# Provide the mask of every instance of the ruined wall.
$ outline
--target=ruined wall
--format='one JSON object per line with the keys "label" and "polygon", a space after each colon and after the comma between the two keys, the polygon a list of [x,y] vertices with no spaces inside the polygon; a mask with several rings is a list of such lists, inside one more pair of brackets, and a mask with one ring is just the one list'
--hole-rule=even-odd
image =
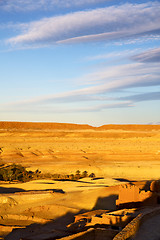
{"label": "ruined wall", "polygon": [[160,193],[160,180],[156,180],[158,181],[152,181],[151,185],[150,186],[150,190],[153,192]]}
{"label": "ruined wall", "polygon": [[99,217],[97,216],[93,216],[91,219],[90,223],[87,224],[87,226],[99,224],[106,225],[116,226],[120,227],[124,227],[130,220],[135,211],[135,209],[122,209],[124,210],[120,210],[108,213],[103,214]]}
{"label": "ruined wall", "polygon": [[141,216],[142,218],[142,214],[140,214],[135,218],[120,232],[112,239],[115,240],[124,240],[134,235],[135,235],[135,234],[137,231],[139,227]]}
{"label": "ruined wall", "polygon": [[130,209],[132,207],[135,205],[131,206],[130,203],[140,203],[140,205],[135,206],[137,207],[149,205],[153,205],[157,203],[157,199],[158,197],[156,194],[155,190],[159,189],[159,185],[156,183],[151,183],[151,187],[152,191],[147,191],[141,190],[139,186],[129,184],[121,185],[119,187],[119,197],[117,201],[116,199],[116,205],[118,206],[122,206],[122,208],[124,208],[126,203],[126,208],[128,205]]}
{"label": "ruined wall", "polygon": [[139,187],[138,187],[134,185],[126,184],[124,185],[120,185],[119,188],[119,197],[117,201],[116,200],[116,205],[119,205],[123,203],[134,202],[140,201],[139,200]]}
{"label": "ruined wall", "polygon": [[153,217],[151,216],[159,215],[160,213],[160,207],[156,208],[155,208],[144,212],[139,214],[136,218],[135,218],[120,232],[112,239],[115,240],[125,240],[129,238],[130,237],[134,236],[137,232],[139,228],[139,226],[149,218]]}
{"label": "ruined wall", "polygon": [[135,217],[139,213],[135,213],[136,209],[134,208],[132,209],[127,209],[119,210],[112,212],[103,212],[99,211],[99,215],[98,213],[97,215],[95,211],[84,214],[77,215],[75,219],[75,222],[68,225],[67,227],[69,231],[74,233],[78,232],[86,227],[88,228],[89,227],[91,228],[97,225],[106,225],[110,226],[123,227]]}

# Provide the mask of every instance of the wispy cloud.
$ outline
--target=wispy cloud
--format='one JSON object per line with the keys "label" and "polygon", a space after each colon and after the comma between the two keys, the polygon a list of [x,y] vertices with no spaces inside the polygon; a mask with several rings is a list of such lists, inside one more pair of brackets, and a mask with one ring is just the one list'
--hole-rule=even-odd
{"label": "wispy cloud", "polygon": [[158,43],[160,40],[160,34],[158,30],[155,34],[153,33],[152,35],[149,31],[148,35],[147,33],[142,36],[142,35],[140,36],[138,35],[133,38],[123,39],[119,41],[118,39],[114,44],[118,46],[123,46],[124,44],[126,45],[130,45],[138,43],[142,43],[153,42],[157,41]]}
{"label": "wispy cloud", "polygon": [[110,40],[114,40],[137,36],[138,35],[143,36],[147,34],[150,35],[157,33],[158,35],[160,32],[160,2],[149,2],[144,4],[127,4],[114,6],[92,10],[86,11],[81,11],[68,14],[62,16],[58,16],[54,17],[41,19],[40,21],[31,22],[27,24],[23,25],[23,32],[20,34],[7,40],[7,43],[15,45],[18,44],[26,45],[47,44],[49,45],[59,43],[67,43],[86,42]]}
{"label": "wispy cloud", "polygon": [[78,80],[82,83],[91,84],[96,84],[100,83],[109,85],[108,84],[108,83],[113,84],[118,87],[118,84],[123,83],[125,87],[127,85],[125,84],[130,84],[135,85],[135,87],[142,84],[151,84],[158,83],[159,85],[159,78],[160,74],[159,65],[158,63],[151,64],[143,63],[129,63],[131,64],[117,65],[119,66],[106,67],[98,71],[95,71],[89,74],[87,74]]}
{"label": "wispy cloud", "polygon": [[29,105],[18,106],[10,107],[12,106],[3,107],[5,106],[0,107],[0,112],[25,112],[44,113],[51,113],[49,114],[56,113],[67,113],[86,112],[97,112],[102,111],[106,109],[116,108],[120,108],[133,107],[133,103],[130,101],[126,101],[122,100],[124,101],[118,101],[110,103],[102,104],[90,104],[89,106],[73,107],[75,106],[66,105],[64,108],[64,105],[59,105],[58,107],[55,105],[45,106],[37,106],[33,105],[32,107],[27,106]]}
{"label": "wispy cloud", "polygon": [[[155,101],[160,100],[160,92],[149,92],[144,93],[141,89],[148,87],[160,86],[160,76],[159,63],[157,62],[150,63],[146,62],[142,63],[137,62],[135,63],[125,64],[117,66],[107,67],[98,71],[95,71],[82,77],[78,80],[83,84],[81,88],[70,91],[54,94],[32,98],[27,100],[23,101],[8,103],[0,105],[0,112],[22,112],[47,113],[45,114],[54,113],[61,113],[92,112],[98,112],[103,111],[107,109],[120,108],[128,108],[135,107],[138,102],[151,101]],[[130,91],[133,88],[138,90],[139,94],[131,94]],[[90,84],[89,87],[85,87],[85,83]],[[123,97],[121,97],[121,91],[123,91]]]}
{"label": "wispy cloud", "polygon": [[140,49],[135,49],[133,50],[128,50],[120,51],[116,51],[109,53],[99,54],[101,55],[90,56],[86,57],[86,60],[92,60],[90,61],[95,60],[99,60],[110,59],[114,58],[114,59],[116,58],[123,57],[127,58],[125,57],[135,54],[135,52],[139,52]]}
{"label": "wispy cloud", "polygon": [[87,6],[91,6],[93,5],[107,2],[112,0],[71,0],[33,0],[13,0],[15,1],[8,0],[0,1],[0,9],[4,10],[5,11],[18,11],[16,12],[25,11],[29,11],[44,10],[42,11],[49,10],[53,10],[59,8],[61,9],[75,7]]}
{"label": "wispy cloud", "polygon": [[151,49],[139,54],[132,56],[131,59],[139,62],[150,62],[148,63],[156,62],[160,62],[160,48],[154,48],[156,49]]}
{"label": "wispy cloud", "polygon": [[160,100],[160,92],[146,92],[148,93],[144,93],[128,96],[119,98],[119,100],[123,101],[122,100],[128,101],[126,100],[136,102],[149,101]]}
{"label": "wispy cloud", "polygon": [[[103,71],[98,71],[87,75],[82,77],[81,81],[92,80],[92,85],[89,87],[83,87],[83,88],[51,95],[38,97],[24,101],[7,104],[4,106],[7,108],[11,106],[15,109],[15,107],[20,109],[31,108],[31,109],[35,106],[51,106],[56,104],[60,105],[72,103],[79,102],[83,105],[83,103],[92,106],[90,107],[86,107],[86,109],[92,108],[96,109],[96,105],[98,101],[102,104],[97,105],[97,109],[108,108],[118,107],[125,106],[132,106],[132,103],[142,101],[155,100],[159,100],[159,93],[152,93],[132,96],[132,95],[121,98],[117,97],[110,97],[112,93],[123,90],[126,90],[126,95],[128,89],[136,88],[139,89],[142,87],[160,86],[160,77],[159,64],[137,63],[131,63],[133,64],[128,64],[114,67],[106,69]],[[118,105],[117,101],[122,103]],[[95,103],[94,107],[92,107],[93,103]],[[59,107],[58,109],[55,111],[59,111]],[[93,83],[96,82],[96,85]]]}

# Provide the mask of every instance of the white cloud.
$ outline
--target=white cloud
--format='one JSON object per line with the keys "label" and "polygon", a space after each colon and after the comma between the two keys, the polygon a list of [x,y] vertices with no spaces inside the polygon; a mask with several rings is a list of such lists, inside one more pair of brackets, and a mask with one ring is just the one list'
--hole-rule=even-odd
{"label": "white cloud", "polygon": [[151,34],[155,33],[159,34],[160,30],[160,3],[156,2],[150,2],[143,4],[126,4],[118,6],[114,6],[92,10],[86,11],[81,11],[68,14],[62,16],[58,16],[49,18],[45,18],[39,21],[31,22],[27,24],[23,25],[23,32],[17,36],[10,38],[7,42],[14,45],[15,44],[29,45],[44,44],[44,45],[48,44],[65,43],[86,42],[95,41],[114,40],[124,38],[133,37],[137,35],[144,36],[147,32],[147,34]]}

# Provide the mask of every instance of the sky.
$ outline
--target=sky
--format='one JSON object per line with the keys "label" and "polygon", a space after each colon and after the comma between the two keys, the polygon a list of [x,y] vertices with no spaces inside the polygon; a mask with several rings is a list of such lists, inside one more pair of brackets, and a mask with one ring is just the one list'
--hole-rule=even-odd
{"label": "sky", "polygon": [[103,0],[0,0],[0,121],[56,122],[86,124],[97,126],[108,124],[160,124],[160,1]]}

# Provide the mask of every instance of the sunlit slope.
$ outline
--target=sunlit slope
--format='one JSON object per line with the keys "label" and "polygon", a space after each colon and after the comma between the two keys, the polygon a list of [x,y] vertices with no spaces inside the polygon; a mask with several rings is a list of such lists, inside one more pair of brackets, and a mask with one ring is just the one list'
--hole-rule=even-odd
{"label": "sunlit slope", "polygon": [[105,176],[105,177],[137,179],[159,178],[160,166],[160,125],[107,125],[97,128],[86,125],[51,123],[29,123],[7,122],[0,122],[0,158],[2,163],[6,163],[13,162],[20,163],[34,170],[38,168],[44,172],[61,173],[74,173],[78,169],[82,171],[94,172],[98,176]]}

